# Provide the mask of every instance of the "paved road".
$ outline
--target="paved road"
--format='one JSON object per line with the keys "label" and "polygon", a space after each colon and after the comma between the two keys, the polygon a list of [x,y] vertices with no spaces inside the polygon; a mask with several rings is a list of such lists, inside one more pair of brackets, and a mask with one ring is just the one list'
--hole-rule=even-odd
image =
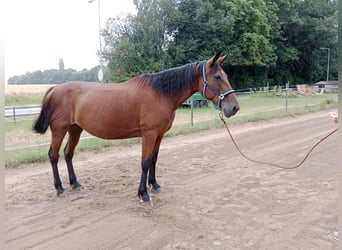
{"label": "paved road", "polygon": [[40,107],[33,107],[31,108],[24,108],[6,109],[4,113],[5,117],[10,117],[15,115],[18,116],[30,115],[39,114],[39,113],[41,109]]}

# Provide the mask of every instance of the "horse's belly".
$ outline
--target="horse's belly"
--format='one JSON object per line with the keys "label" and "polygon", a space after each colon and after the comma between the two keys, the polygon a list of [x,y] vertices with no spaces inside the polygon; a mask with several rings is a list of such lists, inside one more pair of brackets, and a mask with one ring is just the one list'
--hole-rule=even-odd
{"label": "horse's belly", "polygon": [[99,123],[95,126],[91,126],[87,125],[81,126],[84,130],[93,135],[100,138],[105,139],[123,139],[135,137],[140,137],[141,135],[140,129],[136,128],[116,126],[108,127],[101,126],[101,123]]}
{"label": "horse's belly", "polygon": [[139,120],[137,116],[130,115],[130,112],[124,111],[124,108],[119,105],[116,105],[115,109],[110,107],[110,105],[103,105],[99,108],[91,105],[86,105],[80,102],[79,105],[75,111],[74,122],[78,124],[81,128],[93,135],[100,138],[107,139],[121,139],[141,136],[139,125]]}

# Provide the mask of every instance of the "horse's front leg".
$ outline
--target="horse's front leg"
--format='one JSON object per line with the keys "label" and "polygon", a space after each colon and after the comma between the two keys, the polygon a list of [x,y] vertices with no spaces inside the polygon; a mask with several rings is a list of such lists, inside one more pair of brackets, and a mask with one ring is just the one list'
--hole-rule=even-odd
{"label": "horse's front leg", "polygon": [[142,171],[140,183],[138,193],[139,196],[143,202],[150,202],[150,197],[147,191],[147,175],[149,174],[148,178],[148,182],[152,187],[153,191],[157,191],[160,187],[156,182],[155,171],[156,164],[160,143],[163,136],[161,135],[151,134],[147,135],[147,133],[142,139],[142,159],[141,163]]}
{"label": "horse's front leg", "polygon": [[152,163],[152,159],[150,158],[146,160],[142,159],[141,163],[142,171],[140,183],[138,191],[138,195],[142,201],[143,202],[148,202],[151,200],[149,195],[147,191],[147,185],[146,187],[147,179],[147,173],[148,173],[150,168],[151,168]]}
{"label": "horse's front leg", "polygon": [[158,149],[158,150],[154,152],[153,156],[152,157],[152,163],[149,172],[148,182],[152,192],[156,193],[160,192],[160,185],[157,183],[156,178],[156,164],[158,156],[159,148]]}
{"label": "horse's front leg", "polygon": [[161,192],[160,191],[160,185],[157,183],[156,178],[156,166],[159,150],[162,138],[163,138],[163,134],[158,136],[155,142],[152,155],[152,161],[151,166],[149,172],[148,183],[151,188],[151,191],[155,193]]}

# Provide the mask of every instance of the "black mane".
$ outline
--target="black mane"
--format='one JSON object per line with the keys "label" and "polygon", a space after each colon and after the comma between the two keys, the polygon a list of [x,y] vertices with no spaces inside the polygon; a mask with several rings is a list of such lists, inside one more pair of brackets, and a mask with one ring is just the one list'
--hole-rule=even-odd
{"label": "black mane", "polygon": [[[157,73],[149,74],[142,75],[141,79],[141,83],[145,85],[150,85],[154,91],[160,94],[175,96],[179,94],[183,93],[183,91],[189,88],[196,80],[201,73],[202,66],[202,62],[198,63],[190,63],[179,67],[173,68],[163,71]],[[197,70],[196,69],[196,65],[200,64]]]}

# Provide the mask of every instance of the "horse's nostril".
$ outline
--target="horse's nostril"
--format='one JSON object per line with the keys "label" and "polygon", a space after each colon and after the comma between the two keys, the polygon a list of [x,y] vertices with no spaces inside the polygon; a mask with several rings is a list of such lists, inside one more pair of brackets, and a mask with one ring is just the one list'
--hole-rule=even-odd
{"label": "horse's nostril", "polygon": [[237,112],[238,112],[240,108],[238,107],[240,106],[234,105],[232,109],[232,111],[236,113]]}

